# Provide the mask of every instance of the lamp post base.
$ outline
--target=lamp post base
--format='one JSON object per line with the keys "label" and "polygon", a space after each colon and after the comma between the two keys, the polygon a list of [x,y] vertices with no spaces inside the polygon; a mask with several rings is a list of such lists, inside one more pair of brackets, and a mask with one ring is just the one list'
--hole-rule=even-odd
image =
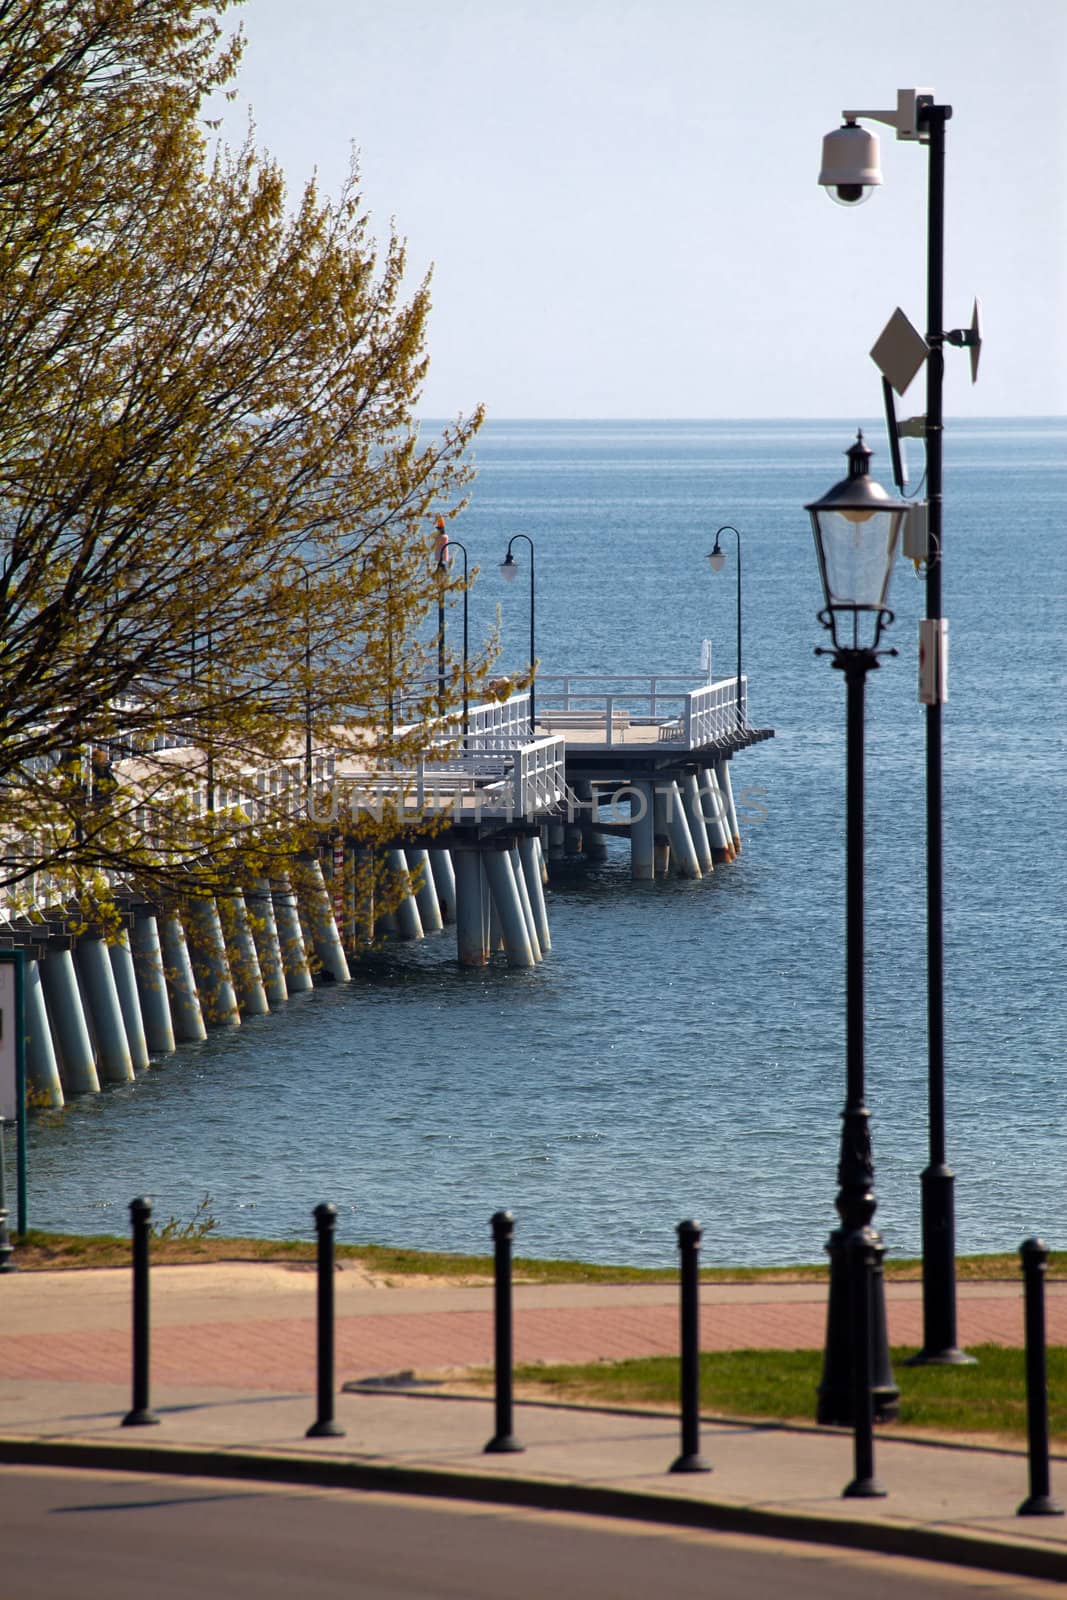
{"label": "lamp post base", "polygon": [[910,1366],[975,1364],[975,1359],[957,1346],[955,1263],[954,1174],[945,1164],[930,1165],[921,1175],[923,1274],[923,1347],[906,1364]]}
{"label": "lamp post base", "polygon": [[[848,1253],[849,1232],[841,1227],[832,1233],[827,1245],[830,1262],[830,1277],[826,1340],[823,1373],[818,1389],[816,1420],[820,1425],[854,1426],[852,1326],[849,1284]],[[899,1390],[895,1383],[890,1360],[885,1307],[883,1264],[885,1249],[879,1235],[872,1228],[870,1241],[874,1256],[871,1290],[871,1386],[873,1416],[876,1423],[895,1420],[899,1412]]]}

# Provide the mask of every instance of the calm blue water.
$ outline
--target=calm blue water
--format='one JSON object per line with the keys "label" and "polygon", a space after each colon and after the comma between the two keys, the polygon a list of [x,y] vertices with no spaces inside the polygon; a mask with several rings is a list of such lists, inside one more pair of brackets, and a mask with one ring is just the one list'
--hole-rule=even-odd
{"label": "calm blue water", "polygon": [[[189,1218],[205,1192],[223,1231],[309,1237],[312,1205],[334,1199],[345,1239],[459,1250],[486,1249],[491,1211],[513,1209],[521,1252],[646,1264],[674,1260],[674,1224],[685,1215],[702,1220],[709,1263],[817,1260],[831,1226],[843,1077],[844,682],[812,649],[821,639],[817,574],[804,504],[844,475],[849,423],[494,423],[480,436],[471,506],[454,530],[483,572],[470,598],[472,638],[502,613],[505,668],[527,658],[528,573],[506,588],[495,571],[512,532],[536,541],[538,651],[545,672],[698,669],[701,638],[712,637],[717,673],[734,665],[734,545],[718,577],[704,559],[719,523],[735,523],[744,537],[745,660],[752,718],[778,735],[733,762],[745,852],[704,882],[632,885],[621,845],[602,868],[568,867],[549,891],[553,953],[535,973],[459,971],[451,935],[396,949],[358,973],[352,987],[322,990],[166,1060],[136,1083],[34,1118],[30,1144],[31,1224],[80,1231],[122,1231],[130,1196],[152,1192],[159,1215]],[[946,959],[949,1158],[957,1173],[958,1246],[964,1251],[1012,1249],[1031,1231],[1067,1245],[1064,798],[1067,421],[951,423],[947,433],[944,604],[951,632],[950,703],[945,712]],[[926,1163],[924,714],[916,702],[915,643],[924,587],[901,562],[894,581],[896,659],[868,681],[868,1077],[881,1231],[895,1253],[919,1251],[919,1173]],[[891,477],[879,424],[870,424],[875,476]]]}

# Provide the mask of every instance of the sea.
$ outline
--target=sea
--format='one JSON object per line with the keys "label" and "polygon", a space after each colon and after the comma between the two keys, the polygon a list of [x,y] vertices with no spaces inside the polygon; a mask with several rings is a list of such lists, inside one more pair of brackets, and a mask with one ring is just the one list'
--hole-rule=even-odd
{"label": "sea", "polygon": [[[832,1227],[844,1092],[844,681],[823,656],[818,575],[806,505],[843,476],[856,421],[489,421],[475,442],[469,506],[451,526],[479,573],[468,597],[472,645],[500,626],[500,670],[523,668],[529,655],[530,547],[515,541],[520,578],[505,586],[497,570],[513,533],[533,540],[538,659],[545,674],[689,673],[699,683],[706,638],[716,676],[734,673],[738,542],[724,534],[725,568],[715,575],[705,560],[720,524],[740,533],[743,652],[751,722],[775,734],[731,763],[744,851],[701,881],[631,882],[626,845],[613,841],[606,863],[555,863],[548,898],[553,949],[535,971],[459,970],[452,932],[389,948],[358,966],[351,985],[323,988],[158,1061],[135,1082],[30,1118],[28,1220],[33,1228],[122,1233],[131,1197],[151,1195],[157,1222],[214,1221],[220,1233],[309,1239],[317,1202],[337,1204],[340,1239],[448,1251],[487,1251],[493,1211],[513,1211],[517,1254],[641,1265],[673,1262],[680,1219],[701,1222],[705,1263],[748,1265],[819,1261]],[[945,927],[947,1154],[955,1175],[959,1251],[1013,1251],[1030,1234],[1067,1248],[1067,1009],[1064,791],[1067,419],[950,420],[946,426],[943,603],[950,627],[949,700],[944,712]],[[893,1254],[920,1252],[920,1174],[928,1160],[926,1010],[924,712],[917,699],[917,636],[925,583],[902,559],[890,595],[896,618],[885,639],[900,651],[867,680],[867,1076],[880,1233]],[[892,483],[882,425],[869,421],[873,475]],[[922,494],[919,460],[908,493]]]}

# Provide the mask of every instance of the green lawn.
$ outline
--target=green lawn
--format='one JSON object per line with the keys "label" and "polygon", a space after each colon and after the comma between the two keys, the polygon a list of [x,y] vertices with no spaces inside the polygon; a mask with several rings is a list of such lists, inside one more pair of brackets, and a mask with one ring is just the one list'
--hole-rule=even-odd
{"label": "green lawn", "polygon": [[[1026,1399],[1023,1351],[985,1344],[970,1350],[978,1364],[969,1367],[905,1366],[910,1349],[893,1349],[894,1376],[901,1393],[898,1428],[932,1429],[944,1433],[998,1434],[1024,1440],[1026,1432]],[[706,1414],[813,1422],[816,1390],[821,1374],[822,1354],[818,1351],[736,1351],[701,1355],[701,1405]],[[655,1357],[611,1363],[516,1367],[515,1380],[525,1393],[540,1392],[541,1396],[619,1404],[649,1404],[676,1408],[679,1394],[679,1363],[676,1357]],[[1067,1346],[1048,1349],[1049,1429],[1053,1438],[1067,1442]]]}

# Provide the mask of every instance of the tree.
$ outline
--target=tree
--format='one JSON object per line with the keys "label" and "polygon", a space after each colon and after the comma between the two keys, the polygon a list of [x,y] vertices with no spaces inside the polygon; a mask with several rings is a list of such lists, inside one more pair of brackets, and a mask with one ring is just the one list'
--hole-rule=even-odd
{"label": "tree", "polygon": [[337,199],[323,199],[312,182],[290,209],[281,170],[248,139],[242,149],[211,148],[203,120],[207,98],[232,83],[242,44],[222,31],[228,0],[0,0],[0,814],[6,885],[48,868],[85,896],[98,869],[172,883],[187,869],[227,871],[251,850],[270,850],[295,822],[292,796],[261,795],[254,838],[248,808],[219,802],[269,767],[298,760],[311,719],[334,747],[380,761],[411,755],[425,735],[383,729],[383,707],[424,670],[423,620],[438,595],[426,544],[431,510],[456,510],[469,472],[462,457],[481,412],[422,443],[412,415],[426,367],[427,280],[404,300],[404,244],[394,235],[380,252],[370,237],[354,166]]}

